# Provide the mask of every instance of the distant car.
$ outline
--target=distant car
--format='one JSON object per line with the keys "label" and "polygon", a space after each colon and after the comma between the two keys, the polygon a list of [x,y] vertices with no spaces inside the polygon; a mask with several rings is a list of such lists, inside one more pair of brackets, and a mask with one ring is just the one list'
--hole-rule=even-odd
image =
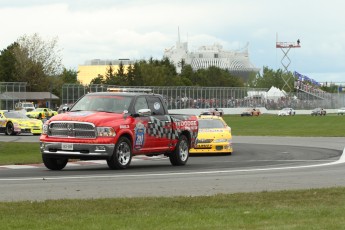
{"label": "distant car", "polygon": [[19,102],[15,104],[15,110],[24,110],[25,112],[29,112],[35,110],[35,107],[33,102]]}
{"label": "distant car", "polygon": [[261,111],[258,109],[253,108],[251,109],[247,109],[241,113],[241,116],[257,116],[261,115]]}
{"label": "distant car", "polygon": [[31,133],[35,135],[40,135],[42,132],[42,128],[43,124],[41,120],[28,118],[25,114],[20,111],[15,111],[1,110],[0,113],[0,132],[2,132],[6,134],[7,135],[14,135],[22,133]]}
{"label": "distant car", "polygon": [[203,111],[202,111],[200,115],[208,115],[223,116],[224,114],[224,113],[222,109],[214,108],[215,109],[210,109]]}
{"label": "distant car", "polygon": [[224,153],[230,155],[233,151],[232,144],[232,140],[231,129],[226,123],[220,116],[206,115],[201,115],[198,118],[199,130],[197,138],[197,144],[195,148],[191,148],[190,151],[191,154]]}
{"label": "distant car", "polygon": [[311,114],[312,116],[316,116],[320,115],[321,116],[325,116],[326,114],[326,110],[325,110],[322,108],[316,108],[312,110]]}
{"label": "distant car", "polygon": [[59,106],[58,111],[57,109],[58,114],[67,112],[68,111],[72,108],[73,104],[74,103],[65,103],[67,104],[63,104]]}
{"label": "distant car", "polygon": [[343,108],[339,108],[337,112],[338,115],[344,115],[345,113],[345,107],[341,107]]}
{"label": "distant car", "polygon": [[284,108],[278,112],[278,116],[291,116],[296,114],[295,110],[291,108]]}
{"label": "distant car", "polygon": [[49,118],[53,116],[58,114],[57,112],[52,110],[48,108],[38,108],[30,112],[27,112],[26,115],[30,118],[34,118],[38,119]]}

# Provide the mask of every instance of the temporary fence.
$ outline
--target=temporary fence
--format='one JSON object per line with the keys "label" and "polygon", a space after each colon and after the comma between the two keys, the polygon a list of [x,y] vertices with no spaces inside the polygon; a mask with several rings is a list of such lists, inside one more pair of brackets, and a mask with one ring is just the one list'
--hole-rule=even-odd
{"label": "temporary fence", "polygon": [[16,103],[21,101],[24,100],[17,97],[16,98],[16,93],[26,93],[27,82],[0,82],[0,110],[3,110],[14,109]]}
{"label": "temporary fence", "polygon": [[268,94],[268,88],[232,87],[206,87],[184,86],[125,86],[109,85],[93,84],[86,86],[74,84],[65,84],[62,89],[62,104],[74,103],[82,96],[87,93],[94,92],[105,92],[109,88],[151,89],[153,93],[162,94],[168,108],[169,109],[200,108],[225,108],[248,107],[265,107],[268,109],[280,109],[284,107],[291,107],[297,109],[312,109],[317,107],[321,107],[327,109],[334,109],[340,107],[345,106],[345,94],[323,94],[300,90],[296,92],[287,94],[275,93]]}

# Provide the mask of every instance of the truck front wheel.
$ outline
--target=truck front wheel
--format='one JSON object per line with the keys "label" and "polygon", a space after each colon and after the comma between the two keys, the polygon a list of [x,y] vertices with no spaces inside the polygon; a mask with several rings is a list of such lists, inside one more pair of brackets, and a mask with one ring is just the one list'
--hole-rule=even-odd
{"label": "truck front wheel", "polygon": [[68,161],[68,159],[64,158],[54,158],[42,156],[42,159],[44,164],[48,169],[53,170],[61,170],[67,165]]}
{"label": "truck front wheel", "polygon": [[131,144],[130,140],[126,137],[120,137],[116,145],[115,144],[115,149],[113,155],[107,161],[107,163],[110,169],[123,169],[127,168],[130,164],[132,156],[131,145]]}
{"label": "truck front wheel", "polygon": [[181,135],[175,149],[172,153],[169,154],[169,158],[172,165],[177,166],[181,166],[186,164],[188,160],[189,154],[189,149],[188,140],[186,136],[185,135]]}

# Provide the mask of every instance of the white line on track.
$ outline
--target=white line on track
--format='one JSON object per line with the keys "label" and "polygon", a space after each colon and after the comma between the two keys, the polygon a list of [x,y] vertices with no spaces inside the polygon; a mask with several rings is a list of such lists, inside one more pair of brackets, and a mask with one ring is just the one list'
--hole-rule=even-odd
{"label": "white line on track", "polygon": [[56,180],[79,179],[89,179],[110,178],[114,178],[137,177],[153,177],[160,176],[185,175],[220,174],[232,173],[241,172],[249,172],[266,171],[281,170],[296,169],[309,168],[329,166],[341,164],[345,163],[345,147],[343,152],[339,159],[333,162],[321,164],[308,165],[300,166],[282,167],[270,168],[250,169],[230,170],[208,171],[189,172],[169,173],[156,173],[142,174],[120,175],[113,175],[79,176],[57,177],[40,177],[18,178],[6,178],[0,179],[0,181],[22,181],[45,180]]}

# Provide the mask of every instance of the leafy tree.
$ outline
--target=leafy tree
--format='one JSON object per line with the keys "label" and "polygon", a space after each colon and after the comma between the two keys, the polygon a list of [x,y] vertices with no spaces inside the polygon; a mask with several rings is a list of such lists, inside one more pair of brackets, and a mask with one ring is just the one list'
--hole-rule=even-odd
{"label": "leafy tree", "polygon": [[212,66],[207,69],[200,69],[196,71],[194,79],[195,82],[193,82],[195,85],[208,87],[206,86],[215,87],[221,86],[224,87],[242,87],[243,85],[243,81],[238,77],[231,75],[227,70],[221,69],[217,67]]}
{"label": "leafy tree", "polygon": [[0,81],[7,82],[14,82],[17,80],[16,77],[16,67],[15,69],[16,63],[16,59],[14,55],[14,50],[17,46],[18,48],[18,43],[13,43],[5,49],[0,52]]}
{"label": "leafy tree", "polygon": [[71,69],[67,69],[64,67],[61,75],[61,79],[63,83],[80,84],[80,83],[77,79],[78,71],[73,70]]}
{"label": "leafy tree", "polygon": [[134,63],[132,74],[131,72],[127,72],[131,74],[132,76],[133,74],[133,79],[131,79],[133,87],[134,86],[143,86],[145,85],[140,66],[140,64],[141,63],[138,62]]}
{"label": "leafy tree", "polygon": [[[62,58],[60,54],[60,51],[57,46],[57,38],[53,38],[49,40],[45,41],[36,33],[30,36],[28,35],[21,36],[17,41],[19,45],[20,49],[16,54],[17,58],[21,59],[25,58],[29,59],[34,63],[40,63],[44,73],[48,76],[56,76],[62,72]],[[21,58],[17,56],[23,55]]]}
{"label": "leafy tree", "polygon": [[117,84],[117,80],[114,72],[115,72],[113,67],[111,63],[109,63],[109,67],[108,65],[105,75],[105,78],[104,83],[109,85],[113,85]]}
{"label": "leafy tree", "polygon": [[[267,68],[269,67],[264,67],[262,77],[260,73],[253,79],[249,82],[249,86],[253,87],[262,88],[270,88],[273,86],[277,87],[277,88],[285,90],[286,92],[290,92],[294,87],[294,78],[291,72],[287,73],[283,72],[281,69],[275,70]],[[288,86],[285,85],[285,81],[288,82]]]}
{"label": "leafy tree", "polygon": [[193,70],[191,65],[184,65],[182,68],[180,76],[183,83],[187,86],[192,86],[192,85],[196,86],[197,84],[197,76]]}
{"label": "leafy tree", "polygon": [[100,75],[100,73],[97,77],[92,79],[90,83],[91,84],[106,84],[104,80],[104,79],[103,75]]}
{"label": "leafy tree", "polygon": [[27,82],[30,91],[46,91],[52,83],[48,77],[57,77],[61,72],[61,58],[58,53],[57,48],[57,40],[53,39],[48,41],[41,39],[38,34],[30,36],[25,35],[19,38],[14,44],[9,47],[8,54],[6,51],[2,57],[3,58],[0,62],[9,66],[13,70],[10,72],[5,68],[4,70],[9,77],[3,80],[9,81],[9,80],[21,82]]}
{"label": "leafy tree", "polygon": [[119,65],[116,75],[117,81],[115,82],[119,85],[125,85],[123,86],[129,85],[127,81],[128,80],[125,73],[125,69],[123,64],[122,61],[119,64]]}
{"label": "leafy tree", "polygon": [[134,65],[130,64],[127,68],[126,81],[127,82],[129,86],[135,86],[135,69]]}

